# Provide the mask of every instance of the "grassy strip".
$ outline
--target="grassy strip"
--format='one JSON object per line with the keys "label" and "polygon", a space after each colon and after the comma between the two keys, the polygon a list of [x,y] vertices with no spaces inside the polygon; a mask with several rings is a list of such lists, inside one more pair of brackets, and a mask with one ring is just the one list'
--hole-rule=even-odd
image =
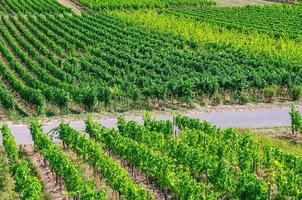
{"label": "grassy strip", "polygon": [[256,143],[263,147],[266,145],[269,145],[282,150],[288,153],[293,154],[297,156],[302,156],[302,143],[298,143],[291,138],[292,137],[288,137],[287,138],[288,134],[286,134],[291,132],[290,127],[271,127],[273,128],[255,129],[245,129],[240,131],[242,132],[251,134]]}

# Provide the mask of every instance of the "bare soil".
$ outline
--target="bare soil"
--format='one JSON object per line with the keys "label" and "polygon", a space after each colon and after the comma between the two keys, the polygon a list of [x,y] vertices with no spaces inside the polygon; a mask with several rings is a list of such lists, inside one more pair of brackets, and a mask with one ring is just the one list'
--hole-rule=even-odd
{"label": "bare soil", "polygon": [[1,107],[0,108],[0,120],[7,120],[8,119],[6,111]]}
{"label": "bare soil", "polygon": [[274,4],[274,2],[262,0],[217,0],[216,3],[217,1],[217,6],[222,7],[241,7],[249,5],[269,5]]}
{"label": "bare soil", "polygon": [[78,5],[73,2],[69,0],[57,0],[59,3],[66,7],[71,9],[75,14],[81,15],[81,9]]}
{"label": "bare soil", "polygon": [[155,199],[160,200],[168,200],[173,199],[173,197],[168,191],[165,195],[165,191],[159,189],[156,185],[155,181],[150,178],[145,174],[140,171],[135,167],[131,165],[127,162],[127,160],[122,159],[120,156],[110,153],[110,151],[106,151],[108,155],[114,159],[116,161],[124,168],[127,170],[129,175],[133,181],[141,186],[141,187],[146,189],[150,194],[155,196]]}

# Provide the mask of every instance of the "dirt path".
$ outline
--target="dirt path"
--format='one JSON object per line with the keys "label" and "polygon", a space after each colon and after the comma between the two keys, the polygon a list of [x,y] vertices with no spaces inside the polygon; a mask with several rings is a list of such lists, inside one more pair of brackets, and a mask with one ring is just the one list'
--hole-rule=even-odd
{"label": "dirt path", "polygon": [[1,107],[1,104],[0,107],[0,120],[7,120],[8,119],[6,111]]}
{"label": "dirt path", "polygon": [[80,15],[81,15],[81,8],[73,2],[69,0],[57,0],[59,3],[66,7],[71,9],[75,14]]}
{"label": "dirt path", "polygon": [[249,5],[267,5],[274,4],[274,2],[267,1],[263,0],[217,0],[216,3],[217,1],[217,6],[222,7],[233,7],[238,6],[236,7],[241,7]]}
{"label": "dirt path", "polygon": [[42,155],[35,151],[32,146],[27,145],[24,150],[29,156],[32,160],[32,162],[37,171],[38,175],[40,178],[46,191],[49,193],[53,200],[68,200],[68,198],[65,194],[65,188],[62,180],[62,184],[56,184],[56,179],[55,177],[51,171],[51,169],[48,165],[44,165],[44,163]]}

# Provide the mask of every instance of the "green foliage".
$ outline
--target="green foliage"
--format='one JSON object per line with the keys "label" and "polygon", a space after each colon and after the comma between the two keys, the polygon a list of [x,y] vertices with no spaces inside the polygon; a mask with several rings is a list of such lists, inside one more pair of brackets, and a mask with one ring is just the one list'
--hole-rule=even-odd
{"label": "green foliage", "polygon": [[[177,197],[181,199],[206,199],[204,192],[205,185],[197,182],[188,172],[186,168],[181,167],[174,164],[174,160],[165,155],[151,149],[147,145],[139,143],[136,141],[121,135],[117,131],[108,129],[104,127],[100,126],[90,120],[87,121],[87,126],[86,130],[92,139],[93,137],[97,142],[101,143],[108,148],[128,161],[128,162],[136,167],[149,176],[156,179],[161,189],[169,189]],[[119,123],[119,129],[127,128],[123,131],[140,130],[135,128],[135,124],[129,128],[125,127],[125,122],[123,121]],[[134,131],[132,138],[136,137],[141,131],[136,131],[136,134]],[[212,191],[208,196],[215,197],[216,193]],[[143,139],[136,139],[141,141]]]}
{"label": "green foliage", "polygon": [[302,86],[295,85],[297,86],[293,86],[290,90],[290,93],[293,101],[300,100],[302,96]]}
{"label": "green foliage", "polygon": [[[301,17],[300,13],[302,12],[302,5],[273,5],[269,6],[257,6],[235,7],[206,7],[202,9],[171,9],[167,11],[175,14],[176,15],[181,15],[190,17],[195,19],[199,21],[217,25],[232,30],[238,30],[245,33],[250,34],[254,32],[262,33],[277,38],[284,38],[297,39],[302,33],[299,27],[302,26]],[[272,13],[275,17],[270,17]],[[280,25],[279,22],[283,22]],[[294,21],[296,23],[291,23]]]}
{"label": "green foliage", "polygon": [[38,200],[41,198],[42,186],[41,182],[39,181],[37,177],[31,176],[31,172],[29,167],[27,161],[23,160],[21,160],[17,162],[12,166],[11,171],[14,177],[16,187],[15,189],[19,194],[20,198],[25,200],[29,199],[34,200]]}
{"label": "green foliage", "polygon": [[[173,123],[169,120],[163,121],[165,120],[158,121],[154,120],[150,114],[149,112],[145,112],[144,115],[144,125],[148,130],[156,132],[160,132],[164,134],[166,138],[173,137]],[[121,119],[119,119],[118,124],[123,122],[123,120]],[[119,130],[122,131],[121,128],[124,126],[122,126],[117,128],[121,129]]]}
{"label": "green foliage", "polygon": [[[212,172],[215,176],[209,181],[216,187],[223,188],[226,181],[230,191],[224,189],[221,191],[229,191],[225,194],[231,194],[231,198],[238,199],[267,199],[269,190],[271,193],[271,199],[280,199],[297,198],[301,193],[300,182],[299,177],[301,173],[300,168],[302,164],[302,157],[287,153],[282,149],[267,144],[261,146],[248,135],[240,133],[233,129],[221,130],[205,122],[200,122],[196,119],[192,119],[182,116],[177,116],[176,123],[181,130],[178,137],[181,142],[189,145],[191,151],[197,149],[201,152],[205,152],[204,148],[210,150],[205,154],[207,159],[211,159],[207,164],[209,178]],[[187,154],[182,154],[176,158],[179,163],[183,156],[185,160],[190,165],[188,157],[184,157]],[[199,159],[195,156],[195,164],[202,163],[202,159]],[[220,182],[222,176],[225,178],[225,182]],[[187,155],[196,155],[193,153]],[[226,180],[232,180],[230,183]]]}
{"label": "green foliage", "polygon": [[[114,189],[120,192],[121,195],[128,199],[139,200],[147,200],[148,198],[152,200],[154,198],[152,194],[148,194],[145,190],[138,185],[133,182],[130,178],[127,171],[123,168],[115,161],[110,157],[102,150],[103,146],[95,143],[95,142],[89,139],[80,133],[71,128],[66,124],[61,124],[59,128],[59,136],[62,141],[68,146],[75,151],[85,159],[89,160],[100,173],[104,177],[106,178],[106,183]],[[88,123],[86,129],[93,130],[94,126]],[[89,118],[87,122],[90,123]]]}
{"label": "green foliage", "polygon": [[[269,57],[277,57],[274,59],[281,59],[294,65],[301,64],[302,56],[301,39],[300,41],[298,32],[302,31],[292,22],[291,18],[299,18],[295,20],[300,22],[300,15],[295,13],[295,9],[298,13],[302,6],[253,6],[241,8],[239,7],[230,8],[226,7],[222,8],[216,7],[192,10],[188,9],[165,9],[158,11],[153,10],[123,11],[111,11],[112,14],[120,18],[142,26],[148,28],[155,29],[163,33],[167,33],[183,37],[189,40],[191,44],[194,40],[193,51],[196,49],[196,43],[198,46],[211,43],[231,45],[237,48],[243,49],[253,53],[265,53]],[[274,37],[265,33],[265,31],[273,32],[284,31],[283,27],[276,24],[284,20],[287,22],[281,25],[285,25],[294,30],[286,32],[299,38],[295,39]],[[269,13],[276,15],[285,15],[278,18],[272,18]],[[241,26],[250,27],[242,31],[238,30]],[[288,13],[283,11],[283,7],[293,11]],[[269,24],[263,23],[263,18],[271,18],[266,21]],[[207,14],[210,9],[212,16],[201,16]],[[252,18],[258,20],[256,23],[249,22]],[[217,17],[220,11],[224,16]],[[233,18],[239,18],[235,22]],[[226,15],[222,12],[227,10]],[[261,12],[264,17],[258,14]],[[252,15],[258,15],[256,18]],[[257,10],[253,12],[249,10],[253,10]],[[270,26],[278,26],[273,28]],[[224,20],[229,21],[224,23]],[[190,49],[191,45],[187,47]],[[241,15],[245,15],[245,18]]]}
{"label": "green foliage", "polygon": [[239,101],[237,102],[242,105],[249,103],[251,100],[251,98],[248,93],[242,92],[240,92],[237,96],[236,94],[234,98]]}
{"label": "green foliage", "polygon": [[302,117],[300,113],[296,108],[294,105],[293,105],[289,114],[290,114],[291,120],[292,134],[298,133],[302,134]]}
{"label": "green foliage", "polygon": [[[126,122],[121,116],[118,121],[118,130],[106,128],[88,118],[86,122],[86,131],[89,135],[89,138],[83,134],[73,129],[67,124],[62,123],[57,129],[59,136],[63,143],[74,151],[85,160],[91,163],[100,175],[106,179],[106,183],[121,194],[124,198],[140,200],[154,198],[151,194],[132,181],[127,171],[109,156],[113,153],[126,160],[130,168],[134,167],[146,175],[149,180],[156,180],[155,184],[163,191],[168,190],[175,197],[182,199],[207,199],[212,200],[220,198],[231,199],[266,199],[270,193],[273,200],[294,198],[301,197],[301,176],[302,158],[288,153],[269,144],[261,147],[250,135],[239,132],[235,129],[220,129],[208,123],[182,116],[176,116],[175,122],[179,128],[176,137],[172,137],[172,121],[155,121],[149,113],[145,113],[143,126],[133,121]],[[103,191],[94,191],[93,183],[86,183],[78,169],[50,139],[42,132],[41,125],[36,121],[32,121],[30,126],[35,145],[50,164],[55,173],[63,178],[70,195],[75,196],[78,190],[84,199],[105,199]],[[11,152],[9,159],[18,160],[14,155],[18,154],[7,128],[3,126],[5,149]],[[19,172],[30,173],[22,166],[26,166],[26,162],[21,162],[16,167],[15,173]]]}
{"label": "green foliage", "polygon": [[31,171],[26,160],[23,160],[19,158],[19,152],[16,144],[12,135],[11,134],[9,129],[7,125],[4,125],[1,129],[2,134],[3,138],[3,145],[5,149],[9,162],[10,170],[13,177],[15,181],[15,191],[18,192],[19,196],[21,200],[29,200],[27,199],[35,200],[39,200],[41,196],[42,189],[42,185],[40,181],[35,177],[31,175]]}
{"label": "green foliage", "polygon": [[172,6],[180,6],[184,5],[187,6],[189,5],[198,7],[201,6],[211,5],[215,5],[215,2],[211,0],[110,0],[112,1],[104,0],[80,0],[79,2],[83,5],[95,10],[104,9],[125,9],[130,8],[134,9],[145,8],[162,8]]}
{"label": "green foliage", "polygon": [[14,110],[15,108],[15,103],[14,98],[9,91],[6,90],[1,84],[0,82],[0,105],[4,106],[2,107],[8,110]]}
{"label": "green foliage", "polygon": [[82,199],[99,200],[103,200],[107,199],[106,194],[103,190],[95,191],[94,184],[93,182],[89,182],[85,181],[83,174],[79,171],[79,167],[69,160],[62,150],[61,150],[55,145],[52,142],[47,135],[42,132],[42,128],[38,121],[35,120],[31,121],[30,128],[34,143],[37,148],[48,162],[50,165],[52,170],[59,176],[63,178],[65,183],[66,189],[71,197],[76,197],[78,193],[80,194]]}
{"label": "green foliage", "polygon": [[[46,113],[45,108],[49,108],[48,103],[66,112],[69,106],[77,105],[90,111],[103,106],[109,109],[125,109],[146,107],[155,104],[164,105],[171,102],[184,103],[188,104],[206,97],[217,97],[217,104],[221,101],[220,97],[226,94],[231,95],[230,99],[244,103],[248,101],[244,93],[252,96],[273,83],[283,91],[279,94],[289,95],[282,93],[287,87],[301,84],[302,68],[298,63],[293,64],[276,56],[269,56],[265,54],[255,53],[249,49],[226,41],[220,42],[226,36],[228,41],[230,35],[218,32],[209,28],[203,33],[196,24],[187,23],[187,18],[178,19],[173,15],[159,15],[155,12],[145,15],[140,12],[136,15],[128,14],[120,19],[107,13],[88,12],[80,16],[67,14],[59,15],[54,14],[1,17],[2,25],[0,31],[5,41],[0,43],[0,52],[3,58],[0,67],[4,88],[0,89],[1,105],[8,108],[14,107],[9,94],[15,93],[39,114]],[[126,22],[127,17],[144,21],[146,28]],[[161,27],[164,33],[148,29],[152,25]],[[231,32],[232,40],[238,39],[235,32]],[[293,46],[286,44],[286,49],[290,48],[297,53]],[[240,44],[246,44],[249,40],[244,41],[240,39]],[[253,36],[255,45],[259,38]],[[179,32],[182,37],[174,35]],[[241,94],[237,99],[232,97]],[[205,41],[195,40],[199,38]]]}
{"label": "green foliage", "polygon": [[56,1],[52,0],[45,0],[31,1],[27,1],[21,2],[17,0],[3,0],[2,2],[1,0],[0,10],[0,14],[32,14],[48,12],[53,13],[58,13],[67,12],[71,10],[61,5]]}
{"label": "green foliage", "polygon": [[4,169],[4,160],[1,154],[0,161],[0,170],[1,168],[0,175],[0,186],[1,190],[0,191],[2,191],[2,187],[3,189],[5,185],[4,185],[6,182],[6,176],[5,172],[6,173]]}
{"label": "green foliage", "polygon": [[266,189],[267,189],[265,184],[262,182],[257,181],[257,177],[254,175],[247,173],[242,173],[238,178],[237,184],[236,187],[236,192],[240,200],[248,200],[252,199],[257,200],[263,200],[267,199]]}
{"label": "green foliage", "polygon": [[270,102],[274,99],[273,98],[274,96],[275,98],[278,93],[278,86],[274,85],[270,86],[269,86],[264,89],[264,96],[267,101]]}
{"label": "green foliage", "polygon": [[2,146],[0,149],[0,199],[6,200],[18,198],[16,193],[14,190],[15,186],[13,178],[11,177],[9,165],[7,158],[4,151],[3,150]]}

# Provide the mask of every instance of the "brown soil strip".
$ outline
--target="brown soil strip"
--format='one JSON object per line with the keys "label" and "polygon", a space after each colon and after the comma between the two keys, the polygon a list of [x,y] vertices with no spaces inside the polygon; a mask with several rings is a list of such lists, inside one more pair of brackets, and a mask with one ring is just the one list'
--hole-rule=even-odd
{"label": "brown soil strip", "polygon": [[125,160],[119,156],[111,153],[110,151],[106,151],[107,154],[109,155],[123,167],[127,170],[129,175],[133,181],[141,186],[141,187],[146,189],[151,195],[154,194],[156,200],[172,200],[173,198],[172,193],[171,195],[168,191],[165,195],[165,191],[162,190],[157,187],[155,181],[151,178],[150,178],[145,174],[143,173],[133,166],[129,164],[127,160]]}
{"label": "brown soil strip", "polygon": [[7,120],[8,119],[6,111],[1,107],[1,104],[0,107],[0,120]]}
{"label": "brown soil strip", "polygon": [[44,159],[42,155],[31,146],[27,145],[24,149],[31,159],[33,164],[34,165],[46,191],[49,193],[53,200],[69,200],[68,196],[66,194],[64,183],[62,179],[59,179],[58,183],[56,183],[56,177],[54,173],[53,174],[50,167],[47,163],[44,163]]}
{"label": "brown soil strip", "polygon": [[254,5],[252,6],[259,5],[269,5],[275,3],[273,2],[261,0],[219,0],[215,3],[217,3],[217,6],[222,7],[243,7],[249,5]]}
{"label": "brown soil strip", "polygon": [[57,0],[59,3],[66,7],[71,9],[75,14],[80,15],[81,15],[81,8],[73,2],[68,0]]}

